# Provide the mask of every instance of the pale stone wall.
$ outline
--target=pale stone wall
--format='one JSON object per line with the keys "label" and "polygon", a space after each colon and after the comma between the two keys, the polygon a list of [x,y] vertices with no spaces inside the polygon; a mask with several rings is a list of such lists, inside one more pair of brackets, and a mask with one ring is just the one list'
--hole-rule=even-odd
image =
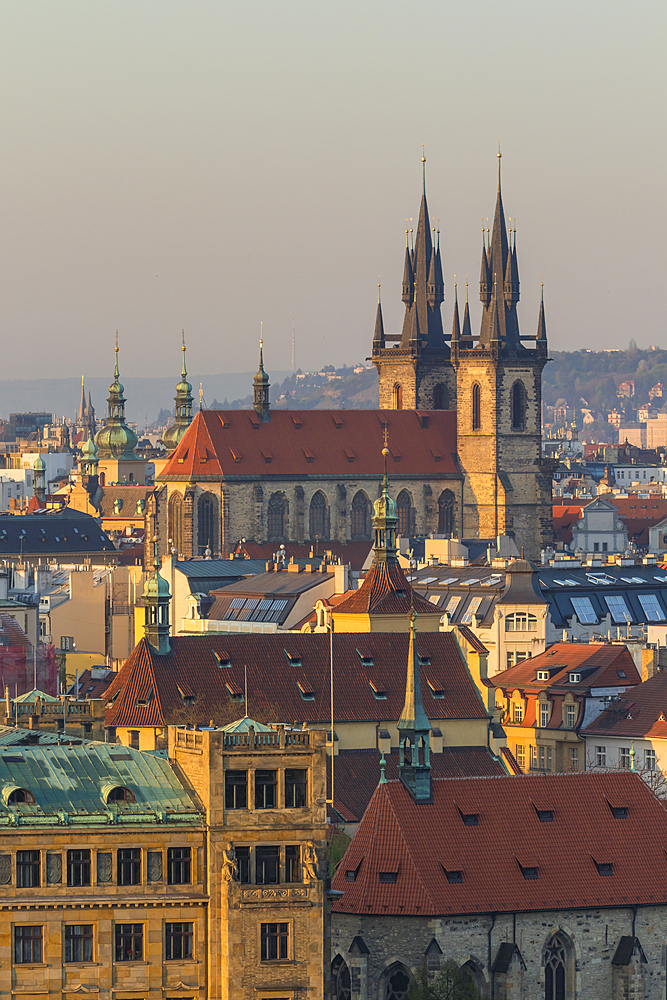
{"label": "pale stone wall", "polygon": [[422,409],[429,410],[434,408],[434,394],[436,386],[440,384],[445,385],[446,409],[455,410],[457,401],[456,376],[449,356],[444,353],[427,357],[416,357],[412,351],[396,347],[373,351],[373,362],[379,373],[379,409],[395,409],[394,389],[395,385],[401,385],[403,393],[402,409]]}
{"label": "pale stone wall", "polygon": [[[429,955],[429,966],[434,970],[447,959],[477,969],[483,997],[505,1000],[540,1000],[544,995],[544,952],[553,933],[561,932],[570,945],[569,976],[567,999],[608,1000],[631,998],[638,1000],[663,1000],[665,993],[665,941],[667,937],[667,904],[638,908],[634,929],[647,960],[645,965],[635,957],[627,967],[611,966],[621,936],[633,936],[633,910],[629,907],[585,909],[509,914],[447,917],[401,917],[363,916],[332,913],[332,960],[341,955],[350,968],[352,984],[351,1000],[384,1000],[383,987],[387,971],[395,962],[415,971],[426,961],[428,947],[434,937],[442,953],[434,962],[433,949]],[[525,969],[517,955],[507,972],[491,971],[501,944],[515,941]],[[350,949],[356,936],[363,938],[368,954],[357,946]]]}

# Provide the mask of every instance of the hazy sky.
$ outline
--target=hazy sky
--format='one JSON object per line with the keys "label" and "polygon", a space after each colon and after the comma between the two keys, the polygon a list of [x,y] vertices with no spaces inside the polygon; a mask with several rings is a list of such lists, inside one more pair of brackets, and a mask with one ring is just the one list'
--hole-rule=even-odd
{"label": "hazy sky", "polygon": [[494,212],[497,139],[502,140],[505,211],[516,218],[521,287],[520,320],[523,332],[534,332],[542,273],[552,349],[665,344],[665,56],[666,4],[657,2],[505,0],[371,0],[214,0],[0,0],[0,316],[4,379],[112,372],[114,329],[120,329],[122,370],[127,374],[164,376],[178,370],[180,330],[186,328],[191,370],[217,372],[254,369],[260,320],[264,321],[267,369],[289,368],[293,314],[299,367],[358,361],[370,353],[379,273],[387,332],[399,331],[404,307],[400,300],[405,220],[419,211],[422,142],[426,144],[428,198],[433,219],[440,221],[446,284],[445,329],[451,329],[454,273],[461,289],[469,273],[474,323],[479,321],[478,283],[482,220]]}

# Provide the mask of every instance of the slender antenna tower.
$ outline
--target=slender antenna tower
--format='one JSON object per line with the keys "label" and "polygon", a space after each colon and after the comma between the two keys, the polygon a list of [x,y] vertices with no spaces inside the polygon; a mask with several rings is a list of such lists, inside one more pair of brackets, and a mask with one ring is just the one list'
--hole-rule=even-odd
{"label": "slender antenna tower", "polygon": [[293,313],[292,345],[291,360],[291,370],[293,374],[295,371],[295,317]]}

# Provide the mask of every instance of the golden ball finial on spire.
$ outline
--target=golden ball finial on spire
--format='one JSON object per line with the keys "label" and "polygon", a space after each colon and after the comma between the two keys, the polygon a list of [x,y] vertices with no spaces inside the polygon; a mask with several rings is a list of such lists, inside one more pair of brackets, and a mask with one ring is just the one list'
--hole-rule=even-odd
{"label": "golden ball finial on spire", "polygon": [[498,140],[498,151],[497,155],[498,159],[502,158],[502,153],[500,147],[500,140]]}
{"label": "golden ball finial on spire", "polygon": [[186,348],[185,341],[185,337],[184,330],[182,330],[182,351],[185,352]]}
{"label": "golden ball finial on spire", "polygon": [[119,349],[118,340],[118,330],[116,330],[115,348],[115,352],[118,353]]}

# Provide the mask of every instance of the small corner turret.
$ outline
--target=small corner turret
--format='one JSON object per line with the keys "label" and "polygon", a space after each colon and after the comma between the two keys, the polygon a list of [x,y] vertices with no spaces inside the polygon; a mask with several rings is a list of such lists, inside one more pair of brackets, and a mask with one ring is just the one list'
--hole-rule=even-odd
{"label": "small corner turret", "polygon": [[397,725],[399,737],[399,777],[417,803],[427,803],[432,801],[430,750],[430,739],[431,725],[423,706],[421,689],[420,666],[416,640],[416,611],[412,608],[409,615],[410,625],[410,633],[404,706]]}
{"label": "small corner turret", "polygon": [[263,361],[263,339],[260,339],[260,345],[259,368],[257,373],[254,378],[254,408],[257,415],[263,423],[270,421],[270,414],[269,391],[270,388],[269,377],[264,370]]}

